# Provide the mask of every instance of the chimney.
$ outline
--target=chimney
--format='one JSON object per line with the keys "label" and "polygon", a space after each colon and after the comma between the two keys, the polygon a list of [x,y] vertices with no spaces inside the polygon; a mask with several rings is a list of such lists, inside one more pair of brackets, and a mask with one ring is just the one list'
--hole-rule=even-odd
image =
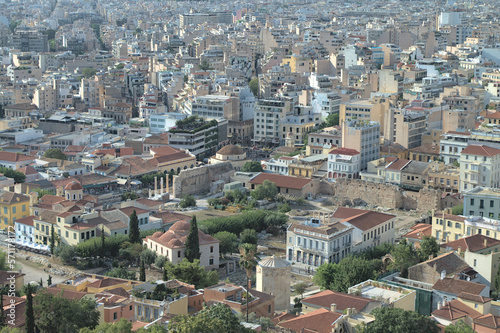
{"label": "chimney", "polygon": [[336,312],[337,310],[337,306],[334,302],[333,304],[332,302],[330,310],[332,312]]}
{"label": "chimney", "polygon": [[440,310],[442,306],[440,302],[439,302],[437,306],[438,310]]}
{"label": "chimney", "polygon": [[445,279],[446,275],[446,270],[443,270],[441,273],[440,278],[441,280]]}
{"label": "chimney", "polygon": [[487,246],[487,239],[485,238],[483,242],[485,249]]}
{"label": "chimney", "polygon": [[461,255],[461,249],[460,245],[457,249],[458,256],[459,255]]}

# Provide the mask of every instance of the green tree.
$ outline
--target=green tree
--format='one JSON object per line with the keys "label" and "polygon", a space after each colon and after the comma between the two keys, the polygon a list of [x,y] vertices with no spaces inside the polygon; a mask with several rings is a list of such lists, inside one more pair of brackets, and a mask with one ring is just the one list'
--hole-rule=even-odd
{"label": "green tree", "polygon": [[296,294],[301,296],[302,297],[307,288],[308,284],[304,282],[300,282],[294,285],[293,286],[294,289]]}
{"label": "green tree", "polygon": [[164,256],[162,255],[158,256],[157,256],[154,262],[156,267],[160,269],[163,269],[167,260],[168,259]]}
{"label": "green tree", "polygon": [[463,205],[457,205],[452,208],[452,214],[455,215],[462,215],[464,214],[463,209]]}
{"label": "green tree", "polygon": [[7,271],[9,270],[9,266],[7,264],[7,252],[0,250],[0,271]]}
{"label": "green tree", "polygon": [[145,250],[141,252],[140,257],[141,262],[142,262],[146,265],[152,266],[151,265],[154,263],[157,256],[156,252],[153,251],[149,249],[145,249]]}
{"label": "green tree", "polygon": [[418,263],[419,262],[419,258],[418,254],[415,250],[411,244],[407,243],[406,239],[402,239],[398,245],[397,244],[391,254],[394,259],[390,266],[393,269],[398,269],[400,272],[400,276],[404,278],[408,277],[408,268]]}
{"label": "green tree", "polygon": [[51,255],[54,255],[55,247],[56,238],[55,234],[54,227],[55,226],[51,225],[51,229],[50,246],[50,251]]}
{"label": "green tree", "polygon": [[105,238],[106,238],[104,230],[104,226],[102,226],[101,231],[101,252],[100,250],[101,257],[104,257],[106,253],[106,245]]}
{"label": "green tree", "polygon": [[87,298],[83,298],[77,301],[65,298],[60,295],[55,295],[42,291],[35,296],[33,301],[34,305],[33,307],[36,327],[42,332],[77,332],[80,328],[88,327],[92,329],[98,324],[100,315],[95,301]]}
{"label": "green tree", "polygon": [[257,97],[259,96],[259,79],[256,77],[253,77],[249,83],[249,87],[253,94]]}
{"label": "green tree", "polygon": [[253,191],[251,193],[252,198],[259,200],[266,199],[270,200],[274,200],[279,192],[277,187],[276,184],[268,180],[264,180],[264,182],[260,185]]}
{"label": "green tree", "polygon": [[278,205],[278,211],[282,213],[286,213],[292,210],[291,209],[290,205],[286,202],[283,203]]}
{"label": "green tree", "polygon": [[417,252],[418,252],[421,261],[425,261],[430,259],[428,258],[432,255],[433,257],[437,256],[440,251],[440,246],[437,242],[436,238],[431,236],[426,236],[424,235],[420,244],[420,247]]}
{"label": "green tree", "polygon": [[226,231],[221,231],[212,236],[220,241],[219,246],[219,251],[221,255],[224,255],[228,253],[233,253],[237,246],[238,240],[238,238],[236,234]]}
{"label": "green tree", "polygon": [[132,333],[132,322],[129,321],[124,318],[121,318],[118,322],[110,323],[103,323],[99,325],[93,329],[85,328],[81,329],[79,333]]}
{"label": "green tree", "polygon": [[23,183],[25,180],[26,176],[21,172],[5,167],[0,167],[0,173],[2,173],[5,177],[12,178],[13,178],[15,183]]}
{"label": "green tree", "polygon": [[67,160],[67,156],[60,150],[62,149],[52,148],[50,149],[49,149],[44,153],[44,157],[49,158],[64,160]]}
{"label": "green tree", "polygon": [[339,114],[337,113],[331,113],[326,117],[325,124],[326,126],[324,127],[330,127],[339,125]]}
{"label": "green tree", "polygon": [[55,195],[55,192],[53,190],[49,190],[38,188],[37,188],[32,191],[35,192],[36,192],[38,196],[39,199],[43,197],[45,195]]}
{"label": "green tree", "polygon": [[256,231],[252,229],[245,229],[240,235],[240,241],[243,245],[245,243],[257,245],[257,241],[258,239]]}
{"label": "green tree", "polygon": [[146,281],[146,277],[145,266],[144,261],[141,260],[140,268],[140,272],[139,279],[140,281],[144,282]]}
{"label": "green tree", "polygon": [[95,76],[96,72],[97,71],[93,68],[84,68],[82,72],[82,75],[86,78],[90,78]]}
{"label": "green tree", "polygon": [[52,284],[52,279],[51,275],[48,275],[47,283],[47,287],[48,285],[50,287]]}
{"label": "green tree", "polygon": [[118,267],[111,270],[107,273],[106,272],[106,276],[119,278],[124,279],[135,280],[136,278],[136,273],[133,271],[128,271],[123,267]]}
{"label": "green tree", "polygon": [[[247,278],[247,283],[246,287],[247,293],[246,297],[248,301],[248,290],[250,287],[250,279],[253,275],[253,271],[257,265],[256,254],[257,248],[255,244],[244,243],[240,245],[240,267],[245,270]],[[247,308],[246,318],[248,323],[249,314],[248,311],[248,306]]]}
{"label": "green tree", "polygon": [[188,261],[192,262],[196,259],[200,260],[200,254],[201,256],[199,245],[199,236],[197,223],[195,215],[191,220],[189,232],[185,244],[185,256]]}
{"label": "green tree", "polygon": [[211,333],[215,332],[226,333],[248,333],[252,331],[241,325],[237,317],[232,312],[230,308],[222,304],[217,304],[217,305],[205,308],[196,315],[194,316],[183,316],[185,315],[175,316],[169,323],[169,332],[174,333]]}
{"label": "green tree", "polygon": [[497,292],[500,291],[500,264],[497,270],[497,273],[494,279],[494,283],[495,289]]}
{"label": "green tree", "polygon": [[462,321],[464,320],[460,320],[454,324],[451,324],[445,327],[445,333],[474,333],[475,331],[469,326]]}
{"label": "green tree", "polygon": [[33,286],[29,283],[26,287],[26,304],[25,308],[26,326],[26,333],[35,333],[35,320],[33,304],[33,292],[34,294]]}
{"label": "green tree", "polygon": [[57,48],[56,40],[54,39],[50,39],[49,42],[49,47],[51,52],[55,52]]}
{"label": "green tree", "polygon": [[357,332],[362,333],[399,333],[403,332],[408,333],[436,333],[440,331],[435,321],[432,320],[428,317],[421,315],[414,311],[408,311],[398,308],[390,308],[386,307],[384,308],[377,308],[370,313],[375,316],[375,321],[358,329]]}
{"label": "green tree", "polygon": [[73,246],[62,243],[56,248],[56,250],[55,255],[61,259],[65,264],[69,264],[76,255],[76,248]]}
{"label": "green tree", "polygon": [[134,192],[125,192],[124,194],[123,192],[121,199],[123,200],[121,201],[126,201],[130,199],[130,200],[134,200],[138,198],[138,195]]}
{"label": "green tree", "polygon": [[195,285],[196,289],[200,289],[217,284],[219,280],[219,276],[216,270],[209,271],[205,270],[203,266],[200,266],[200,263],[198,259],[196,259],[191,263],[185,257],[181,262],[175,265],[168,261],[165,264],[165,274],[168,279],[177,279],[186,283],[193,284]]}
{"label": "green tree", "polygon": [[347,292],[348,288],[369,279],[375,279],[377,276],[377,272],[380,268],[381,264],[380,260],[368,260],[354,256],[348,256],[340,261],[339,263],[327,263],[320,266],[317,270],[313,277],[313,282],[323,290],[327,289],[342,292]]}
{"label": "green tree", "polygon": [[263,170],[261,163],[262,162],[254,161],[250,161],[252,162],[247,162],[242,166],[241,171],[246,172],[262,172]]}
{"label": "green tree", "polygon": [[196,201],[192,195],[186,195],[181,199],[179,203],[179,207],[183,208],[192,207],[196,207]]}
{"label": "green tree", "polygon": [[130,228],[129,235],[129,239],[131,243],[138,243],[140,242],[140,238],[139,223],[137,215],[135,208],[130,216],[129,223],[129,230]]}
{"label": "green tree", "polygon": [[212,69],[209,62],[205,59],[200,63],[200,65],[199,66],[201,70],[207,71],[205,70],[210,70]]}

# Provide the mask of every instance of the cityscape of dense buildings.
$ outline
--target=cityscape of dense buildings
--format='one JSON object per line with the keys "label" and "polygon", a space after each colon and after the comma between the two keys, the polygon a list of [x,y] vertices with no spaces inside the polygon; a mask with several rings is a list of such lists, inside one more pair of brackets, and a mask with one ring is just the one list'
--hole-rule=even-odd
{"label": "cityscape of dense buildings", "polygon": [[[500,9],[498,1],[277,1],[234,1],[0,0],[0,261],[0,280],[3,308],[0,328],[15,332],[112,332],[115,327],[124,332],[201,332],[208,327],[215,332],[315,332],[319,333],[392,332],[500,332]],[[53,313],[48,305],[67,301],[77,305],[86,319]],[[390,316],[409,323],[398,328],[387,320]],[[47,318],[61,317],[61,326],[47,322]]]}

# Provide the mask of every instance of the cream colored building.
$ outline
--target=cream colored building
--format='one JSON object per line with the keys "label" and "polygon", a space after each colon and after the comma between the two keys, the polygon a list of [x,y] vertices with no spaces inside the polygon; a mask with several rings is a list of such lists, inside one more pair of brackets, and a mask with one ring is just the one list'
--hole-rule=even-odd
{"label": "cream colored building", "polygon": [[500,188],[500,149],[484,145],[469,145],[460,153],[460,191],[466,191],[479,186],[483,187]]}
{"label": "cream colored building", "polygon": [[[162,255],[166,257],[168,261],[175,265],[182,261],[185,256],[185,244],[190,227],[190,222],[184,221],[180,221],[173,224],[167,232],[156,231],[152,236],[148,236],[143,240],[143,244],[149,249],[156,252],[158,255]],[[211,236],[199,230],[199,246],[201,255],[200,258],[200,265],[208,269],[219,268],[219,241]]]}
{"label": "cream colored building", "polygon": [[217,150],[216,155],[211,157],[209,161],[210,164],[214,164],[229,161],[232,165],[235,170],[239,171],[246,162],[251,162],[251,159],[247,159],[246,154],[241,148],[235,145],[226,145],[218,151]]}
{"label": "cream colored building", "polygon": [[274,302],[275,310],[289,310],[290,306],[290,301],[291,267],[290,263],[273,255],[258,262],[256,269],[256,290],[262,292],[276,296],[275,297]]}

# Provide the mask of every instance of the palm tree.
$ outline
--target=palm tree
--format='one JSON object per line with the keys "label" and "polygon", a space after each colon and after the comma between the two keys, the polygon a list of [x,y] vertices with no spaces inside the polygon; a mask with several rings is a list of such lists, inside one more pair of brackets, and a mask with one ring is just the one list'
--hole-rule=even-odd
{"label": "palm tree", "polygon": [[247,282],[246,309],[247,323],[249,316],[249,297],[250,279],[257,264],[256,256],[257,248],[255,244],[244,243],[240,245],[239,252],[240,250],[240,267],[245,270],[247,277]]}

